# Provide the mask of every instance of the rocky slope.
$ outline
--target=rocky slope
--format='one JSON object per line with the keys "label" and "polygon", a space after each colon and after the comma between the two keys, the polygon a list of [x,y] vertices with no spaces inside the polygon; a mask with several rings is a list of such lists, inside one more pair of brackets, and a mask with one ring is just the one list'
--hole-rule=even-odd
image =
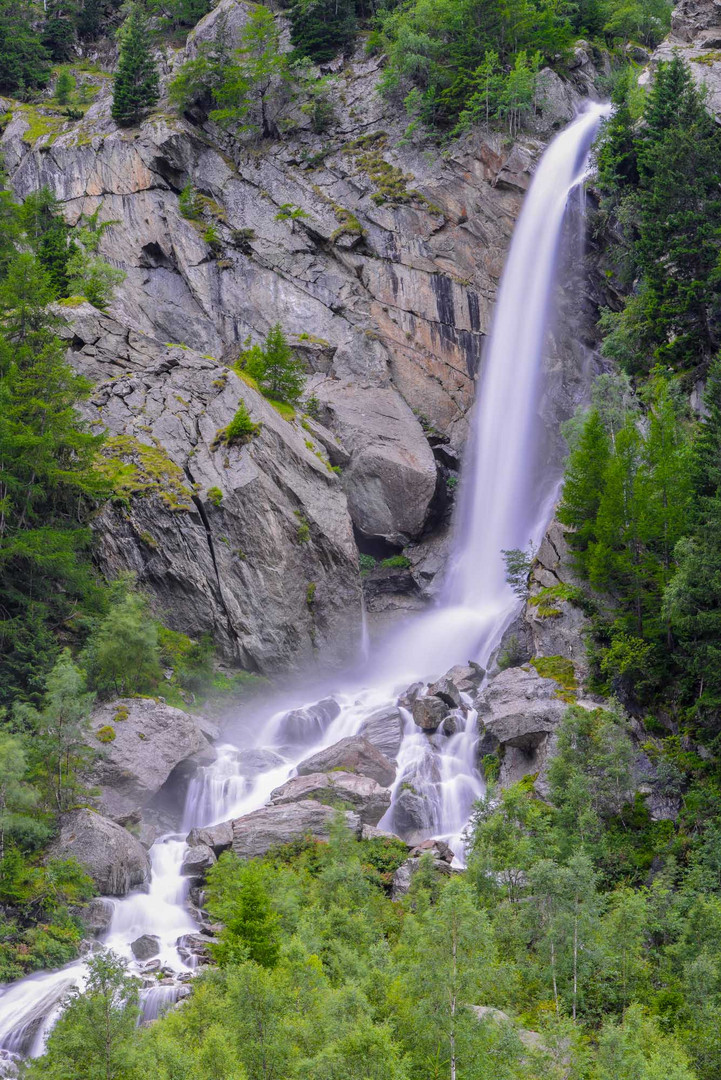
{"label": "rocky slope", "polygon": [[[361,614],[355,538],[364,550],[387,555],[410,544],[411,574],[369,589],[371,611],[422,603],[444,561],[444,544],[433,535],[448,512],[447,475],[458,466],[485,333],[513,225],[535,161],[552,129],[569,119],[581,94],[593,92],[594,68],[590,52],[578,47],[571,82],[543,72],[542,104],[534,134],[510,143],[502,133],[475,132],[449,150],[403,142],[402,109],[377,93],[380,60],[360,56],[336,66],[331,129],[317,135],[299,100],[287,99],[275,120],[282,137],[262,143],[233,138],[201,116],[178,117],[163,104],[138,130],[117,130],[111,119],[108,75],[93,75],[97,96],[81,122],[66,121],[11,103],[1,145],[14,188],[21,198],[45,184],[57,195],[71,224],[96,212],[105,229],[99,251],[127,274],[108,315],[65,306],[70,360],[98,384],[89,415],[113,435],[109,451],[136,471],[124,503],[107,510],[96,522],[101,567],[110,574],[133,569],[170,626],[195,635],[208,630],[228,659],[265,671],[352,648]],[[258,341],[279,320],[305,362],[319,420],[287,421],[227,368],[247,339]],[[568,318],[556,344],[547,412],[565,416],[584,391],[595,313],[592,298]],[[248,4],[224,0],[190,34],[185,50],[166,49],[162,57],[164,85],[183,59],[221,31],[236,45],[248,14]],[[219,449],[215,439],[242,399],[263,428],[249,446]],[[190,182],[202,198],[202,218],[190,221],[180,213],[179,192]],[[296,220],[282,220],[287,204],[304,211]],[[204,236],[212,223],[217,240]]]}

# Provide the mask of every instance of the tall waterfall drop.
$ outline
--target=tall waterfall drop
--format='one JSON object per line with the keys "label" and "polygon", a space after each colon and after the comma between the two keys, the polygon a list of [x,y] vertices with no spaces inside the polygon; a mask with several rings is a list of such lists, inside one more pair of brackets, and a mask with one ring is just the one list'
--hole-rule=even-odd
{"label": "tall waterfall drop", "polygon": [[[244,746],[221,745],[216,763],[203,769],[190,786],[181,837],[162,837],[152,848],[153,881],[149,893],[133,894],[118,904],[105,943],[134,963],[129,944],[142,933],[160,937],[162,961],[188,977],[187,953],[178,953],[177,939],[194,927],[185,903],[187,888],[180,872],[184,835],[190,827],[216,823],[258,809],[306,756],[360,730],[367,719],[395,702],[413,680],[435,678],[457,663],[487,660],[519,604],[506,583],[501,551],[539,541],[547,522],[560,476],[546,475],[542,484],[533,483],[532,463],[544,436],[537,409],[542,388],[544,348],[553,311],[557,264],[569,196],[584,180],[591,146],[608,106],[593,104],[555,138],[542,157],[518,220],[500,289],[477,395],[472,434],[464,465],[452,561],[441,606],[395,631],[395,638],[370,653],[362,673],[333,694],[337,709],[312,711],[313,702],[294,702],[312,718],[307,727],[286,724],[289,706],[265,720],[254,716],[254,737],[243,738]],[[380,825],[392,828],[396,822],[395,796],[410,776],[425,808],[425,835],[446,837],[457,854],[462,854],[462,834],[474,802],[484,790],[476,764],[477,716],[468,699],[459,714],[454,735],[426,735],[405,711],[393,803]],[[0,991],[0,1053],[39,1054],[66,991],[85,982],[85,964],[81,960],[60,971],[35,975]],[[146,979],[145,1017],[157,1016],[163,994]],[[248,769],[249,749],[255,766]]]}

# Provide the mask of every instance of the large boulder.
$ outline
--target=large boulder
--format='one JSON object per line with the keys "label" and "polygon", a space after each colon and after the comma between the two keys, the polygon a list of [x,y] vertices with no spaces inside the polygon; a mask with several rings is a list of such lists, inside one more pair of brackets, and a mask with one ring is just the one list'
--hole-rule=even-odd
{"label": "large boulder", "polygon": [[429,694],[415,699],[412,704],[412,712],[414,723],[423,730],[429,732],[435,731],[449,714],[450,708],[446,701],[434,695]]}
{"label": "large boulder", "polygon": [[133,888],[144,885],[150,878],[150,862],[146,850],[125,828],[89,809],[78,809],[62,815],[59,834],[49,848],[48,855],[53,858],[62,859],[74,858],[83,866],[102,895],[115,896],[124,896]]}
{"label": "large boulder", "polygon": [[211,849],[216,856],[231,847],[233,834],[232,823],[228,821],[212,826],[192,829],[185,842],[191,847],[203,846]]}
{"label": "large boulder", "polygon": [[93,732],[90,743],[100,754],[93,768],[92,779],[100,789],[99,806],[103,813],[121,823],[138,821],[143,810],[159,791],[178,764],[205,749],[209,744],[197,720],[182,710],[146,698],[124,698],[104,704],[94,711],[91,722]]}
{"label": "large boulder", "polygon": [[567,707],[566,703],[558,697],[559,687],[554,680],[541,677],[532,666],[504,670],[488,684],[477,701],[482,746],[485,753],[495,748],[500,750],[501,766],[499,782],[504,787],[516,782],[526,775],[540,772],[548,759],[554,733]]}
{"label": "large boulder", "polygon": [[390,792],[369,777],[339,771],[331,773],[316,773],[294,777],[271,793],[270,800],[273,805],[280,805],[309,799],[313,799],[330,806],[350,807],[358,813],[362,824],[376,825],[390,806],[391,800]]}
{"label": "large boulder", "polygon": [[[233,821],[233,850],[240,858],[252,858],[264,855],[272,848],[309,837],[324,841],[328,841],[332,824],[337,813],[335,809],[312,800],[305,800],[281,805],[274,805],[257,810]],[[347,826],[356,836],[360,835],[361,823],[358,814],[347,810],[344,815]]]}
{"label": "large boulder", "polygon": [[291,743],[296,742],[308,744],[319,740],[333,721],[339,714],[341,710],[340,706],[334,698],[330,697],[304,707],[292,710],[284,715],[278,723],[278,732],[281,737]]}
{"label": "large boulder", "polygon": [[431,811],[430,802],[409,783],[404,783],[400,788],[393,804],[392,825],[395,832],[410,843],[419,842],[428,832],[431,826]]}
{"label": "large boulder", "polygon": [[395,778],[396,770],[391,761],[366,738],[359,736],[352,736],[343,739],[302,761],[297,768],[298,775],[307,775],[313,773],[341,770],[372,778],[383,787],[389,787]]}
{"label": "large boulder", "polygon": [[392,762],[396,760],[401,746],[403,730],[401,716],[398,708],[391,706],[379,710],[366,719],[360,727],[358,734],[371,743]]}
{"label": "large boulder", "polygon": [[426,522],[436,487],[436,463],[420,423],[394,388],[364,387],[334,380],[325,380],[315,388],[326,425],[337,434],[350,454],[350,463],[342,475],[352,521],[363,537],[383,539],[394,544],[403,544],[420,535]]}

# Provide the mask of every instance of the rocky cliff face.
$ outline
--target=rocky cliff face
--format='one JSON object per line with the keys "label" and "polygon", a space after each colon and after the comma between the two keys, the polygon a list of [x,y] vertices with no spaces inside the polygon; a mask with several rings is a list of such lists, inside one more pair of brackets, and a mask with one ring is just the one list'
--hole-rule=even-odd
{"label": "rocky cliff face", "polygon": [[[138,130],[118,130],[110,118],[110,82],[97,75],[97,97],[81,122],[55,122],[41,135],[25,108],[16,109],[1,138],[14,189],[21,198],[45,184],[56,194],[70,223],[96,212],[107,223],[99,251],[127,275],[107,316],[88,308],[64,308],[71,361],[98,384],[89,412],[94,423],[111,431],[110,453],[134,470],[125,501],[105,511],[96,522],[101,567],[110,574],[130,569],[151,592],[170,626],[195,634],[209,630],[226,656],[258,670],[306,662],[318,648],[350,648],[361,615],[355,539],[369,550],[392,551],[414,543],[410,591],[424,596],[443,561],[443,548],[430,534],[447,510],[446,470],[457,466],[492,306],[513,225],[535,161],[552,129],[569,119],[581,94],[594,88],[591,55],[578,48],[572,83],[544,72],[544,102],[535,135],[511,144],[501,133],[475,133],[445,153],[404,142],[400,109],[377,93],[379,61],[360,56],[336,69],[333,125],[317,135],[297,101],[289,100],[275,120],[282,137],[262,143],[234,139],[208,121],[157,112]],[[278,320],[305,362],[319,420],[287,421],[228,368],[244,341],[260,340]],[[593,313],[577,310],[559,337],[553,363],[555,392],[544,405],[556,416],[570,412],[586,381],[585,346],[593,340]],[[224,0],[190,35],[186,49],[163,57],[165,82],[182,60],[221,29],[235,45],[248,15],[247,4]],[[243,447],[218,448],[216,434],[228,423],[242,398],[262,430]],[[180,213],[179,192],[190,182],[202,197],[202,218],[190,221]],[[282,220],[287,204],[304,211],[296,220]],[[393,581],[379,607],[393,605]]]}
{"label": "rocky cliff face", "polygon": [[669,61],[676,52],[690,65],[691,72],[699,85],[705,85],[708,92],[708,105],[718,118],[721,114],[721,24],[721,6],[714,0],[682,0],[673,10],[670,34],[653,54],[650,67],[640,79],[647,81],[652,77],[653,69],[660,61]]}

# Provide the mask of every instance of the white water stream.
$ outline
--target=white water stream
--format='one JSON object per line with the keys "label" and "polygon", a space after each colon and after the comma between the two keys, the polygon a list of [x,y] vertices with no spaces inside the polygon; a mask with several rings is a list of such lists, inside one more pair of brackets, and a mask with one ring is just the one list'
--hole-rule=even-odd
{"label": "white water stream", "polygon": [[[130,943],[145,933],[160,937],[160,961],[177,972],[190,971],[186,952],[178,953],[178,939],[197,928],[186,907],[187,881],[180,875],[185,836],[191,827],[218,823],[262,807],[303,758],[356,732],[371,715],[396,704],[398,695],[417,679],[426,682],[470,658],[484,665],[519,605],[506,583],[501,550],[538,543],[546,526],[559,481],[557,470],[549,470],[539,485],[533,466],[544,438],[537,407],[542,388],[544,349],[553,312],[557,265],[568,199],[584,180],[591,145],[608,106],[592,105],[552,141],[541,160],[520,214],[501,285],[479,385],[470,442],[464,463],[453,557],[441,606],[396,630],[393,638],[369,653],[364,630],[364,670],[333,695],[331,708],[314,701],[296,705],[289,721],[287,707],[255,726],[257,735],[242,746],[220,745],[216,763],[203,769],[190,786],[181,835],[161,838],[151,848],[152,879],[149,891],[135,893],[115,903],[112,924],[103,944],[128,958],[142,975],[144,965],[133,962]],[[462,852],[461,837],[474,802],[484,790],[476,759],[477,718],[468,698],[458,713],[456,734],[424,734],[403,709],[403,735],[391,807],[380,825],[393,829],[396,792],[410,778],[425,807],[424,834],[446,838],[458,855]],[[80,960],[62,970],[34,976],[0,990],[0,1051],[37,1055],[70,987],[83,985],[85,966]],[[177,988],[159,986],[144,991],[145,1016],[150,1020],[177,997]]]}

